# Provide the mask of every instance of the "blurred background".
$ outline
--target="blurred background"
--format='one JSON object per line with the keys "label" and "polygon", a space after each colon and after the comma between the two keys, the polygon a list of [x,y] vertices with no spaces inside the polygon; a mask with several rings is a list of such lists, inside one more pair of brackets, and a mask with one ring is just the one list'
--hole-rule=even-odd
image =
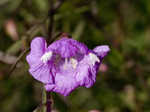
{"label": "blurred background", "polygon": [[[61,1],[61,5],[54,14],[54,31],[53,35],[57,35],[58,32],[68,32],[75,39],[85,43],[91,49],[98,45],[107,44],[111,47],[111,51],[108,56],[104,59],[103,63],[99,69],[99,72],[97,76],[97,81],[93,87],[88,89],[83,87],[78,88],[67,97],[64,97],[55,93],[52,94],[54,102],[53,107],[55,111],[52,112],[150,112],[150,0],[54,0],[55,4]],[[22,52],[29,47],[30,41],[36,36],[47,36],[49,20],[45,19],[48,15],[48,11],[51,5],[48,0],[0,0],[0,112],[38,112],[41,110],[36,108],[42,103],[42,96],[44,96],[43,89],[43,85],[39,82],[33,79],[31,75],[29,75],[28,70],[29,67],[25,59],[26,52],[16,66],[12,73],[8,72],[15,65],[16,61]]]}

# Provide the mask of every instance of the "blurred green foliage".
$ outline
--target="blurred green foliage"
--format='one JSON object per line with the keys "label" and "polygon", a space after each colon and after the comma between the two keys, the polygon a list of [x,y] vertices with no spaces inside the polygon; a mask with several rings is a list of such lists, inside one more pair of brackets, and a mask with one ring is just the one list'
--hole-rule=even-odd
{"label": "blurred green foliage", "polygon": [[[53,108],[61,112],[88,112],[95,109],[100,110],[100,112],[150,112],[150,35],[150,0],[66,0],[58,10],[58,11],[55,15],[55,19],[54,34],[58,32],[67,32],[73,36],[73,38],[85,43],[91,49],[97,45],[106,44],[110,45],[111,51],[103,62],[103,66],[107,69],[101,68],[97,76],[97,80],[94,86],[88,89],[82,87],[77,89],[68,97],[64,97],[54,93],[53,94],[54,103]],[[42,84],[32,78],[32,77],[28,72],[28,66],[25,60],[25,55],[19,63],[14,72],[10,76],[8,80],[7,78],[9,69],[14,62],[11,57],[17,58],[20,53],[25,49],[29,47],[29,44],[32,38],[36,36],[47,36],[47,28],[49,21],[42,22],[47,15],[50,6],[48,0],[0,0],[0,112],[33,112],[41,102],[42,98]],[[7,54],[9,58],[5,58]]]}

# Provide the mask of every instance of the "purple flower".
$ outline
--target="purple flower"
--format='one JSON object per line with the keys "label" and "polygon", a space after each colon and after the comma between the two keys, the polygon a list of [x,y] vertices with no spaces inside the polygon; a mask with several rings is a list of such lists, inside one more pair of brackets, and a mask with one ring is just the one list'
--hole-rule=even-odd
{"label": "purple flower", "polygon": [[84,86],[88,88],[92,86],[95,82],[98,69],[103,58],[106,56],[110,49],[107,45],[99,46],[98,46],[93,50],[88,49],[85,45],[77,41],[72,39],[66,38],[65,37],[61,39],[56,41],[47,47],[46,41],[42,38],[38,37],[31,41],[31,50],[26,59],[30,66],[29,72],[30,72],[33,77],[43,83],[44,83],[46,90],[56,92],[64,95],[65,96],[67,95],[76,88],[80,86]]}

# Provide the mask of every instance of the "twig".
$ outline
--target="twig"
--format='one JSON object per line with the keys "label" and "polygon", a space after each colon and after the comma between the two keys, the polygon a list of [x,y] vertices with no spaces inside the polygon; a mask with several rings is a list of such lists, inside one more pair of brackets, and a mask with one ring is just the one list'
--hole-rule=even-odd
{"label": "twig", "polygon": [[[39,26],[43,25],[43,24],[48,18],[48,16],[46,17],[41,21],[38,23],[34,25],[27,31],[25,32],[27,33],[23,34],[23,36],[30,36],[34,30],[37,30],[35,29],[39,28]],[[28,37],[26,37],[26,38],[27,38]]]}
{"label": "twig", "polygon": [[46,91],[46,112],[51,112],[52,109],[51,106],[52,103],[51,92]]}
{"label": "twig", "polygon": [[48,36],[47,40],[48,44],[50,44],[52,39],[53,39],[53,35],[54,23],[54,16],[57,12],[57,11],[61,6],[65,0],[58,0],[54,5],[53,1],[54,2],[53,0],[49,0],[50,6],[50,8],[48,12],[49,21],[48,30]]}
{"label": "twig", "polygon": [[25,54],[26,53],[29,51],[29,47],[28,49],[24,50],[19,56],[14,64],[12,65],[10,70],[8,74],[10,77],[10,75],[14,70],[16,67],[16,66],[18,63],[22,58]]}
{"label": "twig", "polygon": [[53,31],[54,19],[54,12],[55,14],[54,10],[53,6],[54,8],[53,4],[53,0],[48,1],[50,2],[50,8],[48,12],[49,20],[50,22],[48,28],[48,37],[47,41],[49,45],[50,39],[51,41]]}

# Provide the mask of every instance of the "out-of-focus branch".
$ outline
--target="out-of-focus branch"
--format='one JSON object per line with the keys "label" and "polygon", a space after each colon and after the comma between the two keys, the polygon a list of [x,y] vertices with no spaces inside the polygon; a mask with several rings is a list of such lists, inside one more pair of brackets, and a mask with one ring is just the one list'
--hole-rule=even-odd
{"label": "out-of-focus branch", "polygon": [[10,75],[14,70],[16,67],[16,66],[18,63],[22,58],[25,54],[26,53],[29,51],[29,47],[28,49],[24,50],[19,56],[16,60],[15,62],[11,67],[10,71],[9,72],[9,77]]}
{"label": "out-of-focus branch", "polygon": [[52,35],[53,32],[53,28],[54,30],[53,26],[54,28],[54,16],[55,12],[53,6],[54,8],[54,2],[53,4],[54,1],[53,0],[49,0],[50,8],[48,12],[49,19],[48,32],[48,36],[47,40],[48,44],[49,44],[53,34]]}
{"label": "out-of-focus branch", "polygon": [[48,12],[49,21],[48,30],[48,36],[47,40],[48,44],[50,44],[52,39],[53,39],[53,35],[54,23],[54,16],[57,12],[57,11],[61,6],[65,0],[60,0],[56,1],[55,5],[53,0],[49,0],[50,8]]}
{"label": "out-of-focus branch", "polygon": [[51,112],[52,110],[52,105],[51,107],[52,103],[52,99],[51,92],[46,92],[46,112]]}

